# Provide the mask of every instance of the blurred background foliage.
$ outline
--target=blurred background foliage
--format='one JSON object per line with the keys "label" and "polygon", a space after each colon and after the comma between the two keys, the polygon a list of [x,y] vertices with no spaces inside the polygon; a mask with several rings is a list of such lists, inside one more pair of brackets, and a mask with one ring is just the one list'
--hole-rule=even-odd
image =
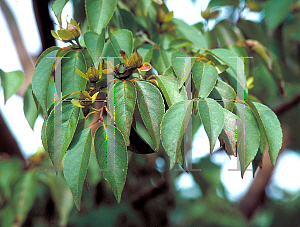
{"label": "blurred background foliage", "polygon": [[[190,172],[196,183],[192,189],[184,190],[175,187],[175,181],[182,171],[168,170],[168,158],[164,152],[147,155],[131,153],[127,179],[120,204],[117,203],[111,191],[99,172],[94,153],[91,158],[82,198],[82,207],[79,212],[74,206],[72,195],[61,173],[56,175],[42,148],[26,161],[21,153],[12,146],[6,147],[1,145],[0,174],[0,226],[32,226],[36,227],[59,226],[251,226],[300,226],[300,198],[298,194],[290,194],[278,189],[283,196],[277,200],[268,198],[265,193],[273,168],[267,166],[258,172],[252,186],[240,203],[231,203],[227,197],[220,178],[220,167],[212,162],[209,157],[202,158],[198,163],[193,164],[193,168],[203,170]],[[191,26],[180,20],[173,18],[173,14],[160,0],[119,0],[117,9],[109,25],[110,29],[125,28],[131,30],[136,37],[135,46],[145,58],[149,48],[144,44],[154,45],[152,65],[161,74],[165,71],[163,60],[165,54],[169,54],[171,48],[179,48],[184,51],[193,51],[193,46],[205,43],[205,48],[227,48],[232,50],[239,56],[248,56],[254,58],[245,60],[245,70],[251,99],[257,99],[272,108],[278,116],[282,125],[284,134],[284,147],[300,152],[300,138],[299,134],[300,120],[300,48],[300,1],[286,0],[245,0],[212,0],[201,14],[204,20]],[[49,32],[54,27],[48,11],[52,1],[32,0],[43,46],[43,50],[56,44]],[[7,73],[0,71],[1,83],[7,100],[9,96],[18,90],[24,79],[19,72],[10,72],[11,77],[16,78],[14,86],[6,82]],[[32,127],[39,112],[35,109],[29,88],[19,91],[24,97],[24,111],[28,121]],[[81,24],[83,33],[87,27],[84,9],[84,0],[73,0],[74,19]],[[257,12],[257,22],[243,19],[242,14],[246,12]],[[4,0],[0,0],[2,11],[6,10],[6,18],[13,18]],[[24,84],[29,85],[31,76],[25,78]],[[29,70],[24,60],[23,68]],[[8,26],[18,27],[11,22]],[[0,129],[5,133],[4,126]]]}

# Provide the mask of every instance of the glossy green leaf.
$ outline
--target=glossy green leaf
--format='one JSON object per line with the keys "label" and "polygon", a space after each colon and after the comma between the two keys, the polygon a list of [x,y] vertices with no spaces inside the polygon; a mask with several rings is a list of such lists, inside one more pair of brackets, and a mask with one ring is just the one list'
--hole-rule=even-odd
{"label": "glossy green leaf", "polygon": [[165,111],[165,107],[163,99],[159,89],[150,83],[145,81],[136,82],[137,98],[138,107],[142,118],[144,123],[153,142],[155,150],[158,150],[160,142],[160,125]]}
{"label": "glossy green leaf", "polygon": [[163,146],[169,157],[170,163],[170,168],[171,170],[181,154],[181,146],[184,133],[191,118],[191,111],[192,113],[191,105],[191,101],[180,101],[170,107],[165,114],[162,121],[161,126],[161,137]]}
{"label": "glossy green leaf", "polygon": [[[133,83],[129,81],[121,81],[123,82],[116,83],[112,92],[114,91],[115,114],[115,123],[117,127],[121,132],[124,136],[125,142],[126,140],[126,144],[128,147],[130,143],[129,139],[130,133],[133,117],[133,113],[135,108],[136,100],[136,91],[135,87]],[[109,99],[110,99],[114,100],[111,98],[111,94],[109,94]]]}
{"label": "glossy green leaf", "polygon": [[61,18],[61,14],[65,5],[66,5],[69,0],[55,0],[52,5],[52,9],[60,25],[62,24]]}
{"label": "glossy green leaf", "polygon": [[237,7],[239,6],[239,0],[212,0],[214,1],[210,1],[208,7],[210,8],[214,7],[218,7],[230,5]]}
{"label": "glossy green leaf", "polygon": [[58,30],[57,33],[60,38],[64,41],[68,41],[75,40],[75,37],[71,31],[67,30]]}
{"label": "glossy green leaf", "polygon": [[172,55],[174,51],[173,50],[169,51],[167,51],[162,48],[160,48],[160,53],[165,66],[167,67],[171,66],[171,55]]}
{"label": "glossy green leaf", "polygon": [[38,65],[36,67],[34,73],[33,71],[32,84],[32,90],[44,113],[47,117],[47,94],[49,81],[50,77],[53,72],[54,65],[55,61],[54,57],[55,57],[58,50],[54,50],[50,52],[43,58],[42,58]]}
{"label": "glossy green leaf", "polygon": [[163,72],[167,69],[165,68],[170,67],[165,65],[163,58],[162,58],[160,49],[156,47],[156,48],[153,49],[153,53],[152,57],[151,62],[154,67],[158,72],[159,75],[163,74]]}
{"label": "glossy green leaf", "polygon": [[76,91],[82,91],[85,89],[87,81],[79,75],[76,71],[76,69],[84,73],[86,73],[87,69],[85,58],[81,51],[71,51],[64,56],[67,57],[62,59],[62,82],[61,86],[62,96],[64,96],[68,94],[70,94]]}
{"label": "glossy green leaf", "polygon": [[45,118],[42,126],[41,135],[42,144],[49,160],[51,160],[48,150],[47,139],[47,123],[48,119],[46,118]]}
{"label": "glossy green leaf", "polygon": [[220,134],[224,124],[224,115],[222,106],[219,104],[214,100],[210,98],[201,98],[198,103],[198,107],[201,119],[202,122],[206,133],[209,139],[210,143],[210,153],[212,154],[216,141],[219,135]]}
{"label": "glossy green leaf", "polygon": [[122,20],[122,26],[123,24],[122,28],[130,30],[132,32],[133,36],[135,36],[137,31],[137,26],[134,15],[130,12],[126,10],[122,9],[119,10]]}
{"label": "glossy green leaf", "polygon": [[177,49],[192,45],[193,43],[189,40],[185,38],[179,38],[172,40],[169,45],[169,48],[173,48]]}
{"label": "glossy green leaf", "polygon": [[190,60],[191,60],[187,54],[181,51],[177,51],[173,53],[171,57],[172,66],[174,70],[178,80],[178,88],[181,88],[188,77],[190,72],[191,66]]}
{"label": "glossy green leaf", "polygon": [[16,93],[23,83],[24,79],[24,76],[22,72],[21,71],[17,71],[5,72],[0,69],[0,71],[1,85],[3,89],[5,102],[14,94]]}
{"label": "glossy green leaf", "polygon": [[23,222],[24,222],[26,218],[28,213],[32,207],[36,196],[37,188],[37,183],[35,173],[33,170],[28,170],[30,171],[25,172],[21,179],[18,182],[14,188],[13,195],[12,199],[15,213],[15,220],[14,225],[17,226],[21,226]]}
{"label": "glossy green leaf", "polygon": [[23,105],[24,114],[26,118],[28,123],[32,129],[33,129],[35,121],[38,116],[38,111],[35,104],[32,93],[31,85],[29,85],[24,95],[24,107]]}
{"label": "glossy green leaf", "polygon": [[92,141],[92,137],[91,128],[87,128],[77,135],[72,142],[64,158],[64,176],[72,192],[74,201],[76,206],[78,210],[80,210],[81,196],[84,180],[86,176],[87,172],[88,165],[90,157]]}
{"label": "glossy green leaf", "polygon": [[143,58],[143,62],[150,62],[152,58],[153,50],[154,49],[152,45],[148,45],[138,48],[138,51]]}
{"label": "glossy green leaf", "polygon": [[181,20],[173,18],[171,21],[174,23],[175,27],[175,29],[179,37],[188,39],[189,40],[194,44],[192,45],[191,46],[191,47],[206,48],[207,46],[207,42],[205,37],[196,27],[188,25],[188,24]]}
{"label": "glossy green leaf", "polygon": [[119,54],[119,50],[123,50],[126,52],[128,56],[131,56],[133,49],[133,37],[132,32],[126,29],[120,29],[112,33],[109,29],[109,35],[111,43],[114,49],[116,54],[119,56],[122,56]]}
{"label": "glossy green leaf", "polygon": [[122,133],[118,129],[114,127],[109,125],[105,125],[105,127],[103,126],[98,127],[95,133],[94,142],[95,151],[98,164],[103,173],[103,177],[109,184],[118,202],[120,202],[121,198],[121,194],[125,184],[128,166],[128,159],[127,148]]}
{"label": "glossy green leaf", "polygon": [[62,102],[62,110],[61,114],[62,118],[61,123],[61,141],[56,139],[55,134],[59,129],[55,127],[55,110],[52,110],[47,120],[47,123],[44,123],[42,131],[42,139],[45,150],[48,154],[52,162],[54,163],[55,142],[60,145],[61,142],[61,152],[63,157],[69,146],[71,142],[77,126],[79,118],[79,114],[80,108],[75,106],[69,101]]}
{"label": "glossy green leaf", "polygon": [[276,160],[277,158],[282,145],[282,135],[283,137],[282,131],[279,120],[278,119],[274,112],[268,107],[262,104],[254,102],[248,101],[246,101],[246,103],[251,109],[259,125],[260,132],[265,138],[261,138],[262,140],[266,139],[267,142],[269,147],[269,154],[272,165],[275,166]]}
{"label": "glossy green leaf", "polygon": [[88,23],[89,29],[99,34],[102,30],[102,29],[106,27],[113,15],[115,8],[117,4],[117,0],[112,0],[108,1],[102,0],[86,0],[85,2],[85,6]]}
{"label": "glossy green leaf", "polygon": [[290,9],[293,2],[293,0],[288,0],[284,1],[278,0],[269,0],[267,4],[264,9],[265,11],[265,20],[268,27],[272,29],[277,27],[284,19],[287,15]]}
{"label": "glossy green leaf", "polygon": [[36,66],[37,68],[37,66],[41,60],[51,52],[56,50],[61,51],[61,48],[60,48],[56,46],[53,46],[46,49],[46,50],[42,52],[40,56],[39,56],[37,61],[36,62],[35,68]]}
{"label": "glossy green leaf", "polygon": [[246,106],[243,104],[237,103],[236,105],[237,107],[238,115],[243,122],[242,128],[243,130],[242,135],[244,134],[239,144],[238,145],[238,152],[241,168],[242,176],[251,162],[253,161],[258,151],[260,144],[260,133],[258,125],[254,116],[250,108]]}
{"label": "glossy green leaf", "polygon": [[226,64],[227,65],[228,65],[231,70],[237,75],[237,56],[231,51],[226,49],[218,48],[220,49],[215,49],[208,51],[211,53]]}
{"label": "glossy green leaf", "polygon": [[178,81],[176,77],[172,75],[158,75],[160,76],[156,76],[156,77],[159,87],[161,90],[164,96],[169,107],[170,107],[176,103],[187,99],[187,96],[186,91],[184,86],[180,89],[178,89]]}
{"label": "glossy green leaf", "polygon": [[100,35],[98,33],[90,31],[85,33],[84,36],[84,40],[88,51],[93,60],[95,66],[97,67],[99,63],[100,57],[102,53],[104,47],[105,39],[105,29],[103,29]]}
{"label": "glossy green leaf", "polygon": [[193,75],[193,79],[195,83],[197,92],[196,95],[198,97],[207,97],[210,93],[214,87],[215,84],[218,76],[218,73],[215,67],[211,65],[207,64],[203,64],[203,63],[198,61],[193,64],[192,69]]}
{"label": "glossy green leaf", "polygon": [[216,84],[211,93],[210,92],[210,97],[216,100],[221,101],[222,99],[221,105],[226,109],[230,111],[232,111],[235,105],[236,94],[234,90],[231,86],[224,82],[220,80],[217,80]]}
{"label": "glossy green leaf", "polygon": [[237,156],[237,145],[241,142],[237,140],[242,138],[237,136],[239,135],[237,134],[242,135],[244,134],[244,126],[242,120],[236,115],[229,111],[225,109],[223,109],[224,115],[224,119],[225,119],[223,128],[219,136],[220,144],[225,147],[225,151],[228,155],[232,155]]}
{"label": "glossy green leaf", "polygon": [[232,78],[230,78],[233,82],[236,89],[239,90],[244,90],[244,95],[247,95],[248,91],[247,86],[245,86],[245,75],[239,75],[238,77],[238,66],[237,62],[239,61],[243,61],[238,65],[244,67],[244,58],[238,58],[235,54],[235,53],[229,50],[225,49],[214,49],[209,51],[207,51],[217,58],[222,61],[227,65],[228,65],[229,69],[227,69],[228,75]]}

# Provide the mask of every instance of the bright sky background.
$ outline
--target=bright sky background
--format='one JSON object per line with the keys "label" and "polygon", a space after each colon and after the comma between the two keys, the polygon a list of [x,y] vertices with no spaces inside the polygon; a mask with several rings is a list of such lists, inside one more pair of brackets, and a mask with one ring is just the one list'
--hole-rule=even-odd
{"label": "bright sky background", "polygon": [[[23,153],[27,157],[37,151],[38,146],[42,146],[41,141],[41,128],[43,120],[41,117],[37,120],[33,132],[30,128],[23,114],[23,99],[14,94],[4,106],[3,90],[0,87],[0,112],[4,118],[17,141]],[[227,155],[213,155],[211,158],[213,162],[221,166],[222,170],[221,178],[230,200],[237,201],[246,193],[246,189],[250,186],[252,179],[252,171],[247,171],[242,179],[239,171],[227,171],[230,169],[236,169],[238,165],[237,158],[232,157],[230,160]],[[29,54],[34,55],[38,54],[41,49],[41,43],[37,32],[37,28],[31,4],[31,0],[6,0],[9,5],[15,14],[18,15],[17,20],[24,42]],[[300,189],[300,172],[296,169],[300,164],[300,155],[292,151],[285,152],[280,156],[279,161],[271,181],[271,186],[281,188],[291,193],[297,193]],[[0,21],[1,43],[6,45],[1,45],[0,68],[5,71],[21,70],[22,68],[17,56],[9,31],[1,10],[0,11]],[[187,0],[168,0],[166,3],[170,10],[173,10],[175,18],[180,18],[191,24],[201,21],[200,10],[204,10],[208,4],[208,0],[198,1],[194,4]],[[197,139],[194,142],[193,158],[198,159],[209,154],[209,142],[202,126],[198,133]],[[175,182],[176,188],[184,193],[193,191],[193,195],[199,196],[201,192],[190,174],[183,173]],[[69,3],[63,12],[62,18],[70,18],[72,14],[72,8]],[[258,20],[262,16],[256,13],[247,14],[247,8],[244,14],[245,18]],[[275,198],[278,198],[278,194],[272,193],[270,189],[268,193]],[[159,159],[157,163],[162,163]],[[187,196],[191,193],[185,193]],[[216,147],[220,146],[217,143]]]}

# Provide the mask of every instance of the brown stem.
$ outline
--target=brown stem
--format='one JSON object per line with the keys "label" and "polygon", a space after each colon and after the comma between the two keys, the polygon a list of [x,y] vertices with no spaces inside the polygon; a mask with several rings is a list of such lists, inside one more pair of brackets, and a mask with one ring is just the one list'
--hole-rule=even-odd
{"label": "brown stem", "polygon": [[283,103],[279,106],[273,110],[277,116],[281,116],[282,115],[291,109],[297,106],[300,102],[300,94],[298,94],[295,96],[289,101]]}

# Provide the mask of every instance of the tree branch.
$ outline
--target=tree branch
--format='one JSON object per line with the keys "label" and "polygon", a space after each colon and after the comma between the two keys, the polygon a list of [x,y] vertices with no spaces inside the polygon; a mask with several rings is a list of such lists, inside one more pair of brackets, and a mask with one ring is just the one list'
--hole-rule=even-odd
{"label": "tree branch", "polygon": [[30,84],[33,71],[34,71],[34,66],[32,63],[31,58],[28,53],[24,45],[23,40],[21,36],[20,31],[17,24],[13,14],[9,7],[8,6],[5,1],[1,0],[0,3],[0,7],[2,11],[7,23],[16,48],[17,54],[22,66],[25,77],[25,80],[23,84],[17,93],[18,94],[22,96],[25,92],[28,85]]}
{"label": "tree branch", "polygon": [[299,104],[300,104],[300,94],[297,94],[297,95],[293,97],[290,101],[285,102],[280,105],[273,110],[277,116],[280,116],[284,114],[290,110],[291,109],[295,107]]}

